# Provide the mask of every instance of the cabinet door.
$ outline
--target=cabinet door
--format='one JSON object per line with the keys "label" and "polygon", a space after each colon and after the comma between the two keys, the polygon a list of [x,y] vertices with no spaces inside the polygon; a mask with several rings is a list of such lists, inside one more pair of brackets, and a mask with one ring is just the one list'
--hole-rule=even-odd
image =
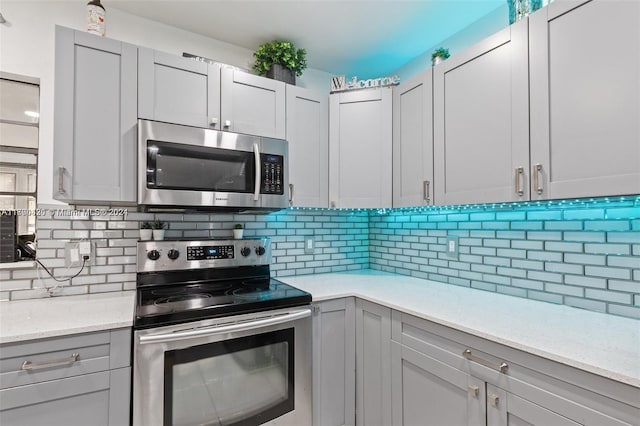
{"label": "cabinet door", "polygon": [[[554,2],[530,17],[531,63],[531,152],[532,174],[537,171],[537,179],[532,179],[532,199],[596,196],[639,193],[640,189],[640,72],[640,3],[636,1],[594,1]],[[600,60],[604,55],[612,60]]]}
{"label": "cabinet door", "polygon": [[466,373],[410,348],[392,341],[392,402],[393,424],[411,426],[424,424],[437,425],[484,425],[486,412],[485,395],[485,382],[473,377]]}
{"label": "cabinet door", "polygon": [[527,425],[536,426],[577,426],[580,424],[511,393],[492,385],[487,384],[487,426],[523,426]]}
{"label": "cabinet door", "polygon": [[313,332],[313,424],[317,426],[332,426],[355,425],[355,328],[354,299],[348,298],[316,303],[314,307]]}
{"label": "cabinet door", "polygon": [[330,95],[329,190],[330,207],[353,208],[369,208],[392,207],[392,90],[388,88],[377,88]]}
{"label": "cabinet door", "polygon": [[219,66],[144,48],[139,48],[139,90],[138,97],[140,118],[199,127],[208,127],[220,129],[220,70]]}
{"label": "cabinet door", "polygon": [[391,424],[391,309],[359,299],[357,299],[356,304],[356,424],[370,426]]}
{"label": "cabinet door", "polygon": [[527,200],[529,196],[527,180],[529,159],[528,68],[528,20],[522,20],[434,67],[434,161],[436,187],[435,197],[439,204],[474,203]]}
{"label": "cabinet door", "polygon": [[433,204],[433,121],[432,70],[430,69],[411,80],[394,87],[393,92],[393,207],[417,206]]}
{"label": "cabinet door", "polygon": [[329,153],[328,140],[328,95],[294,86],[287,85],[286,115],[287,139],[289,143],[289,169],[290,195],[291,205],[301,207],[328,207],[328,157]]}
{"label": "cabinet door", "polygon": [[38,426],[51,426],[94,425],[115,426],[129,423],[130,387],[130,367],[118,370],[107,371],[6,389],[1,391],[0,422],[3,426],[21,425]]}
{"label": "cabinet door", "polygon": [[221,70],[221,93],[222,129],[235,132],[280,139],[285,139],[286,133],[285,122],[286,108],[285,110],[286,86],[283,82],[249,74],[231,69],[225,68]]}
{"label": "cabinet door", "polygon": [[54,158],[53,195],[55,199],[67,202],[77,201],[115,203],[134,203],[136,199],[137,87],[137,48],[132,45],[61,27],[56,27],[55,76]]}

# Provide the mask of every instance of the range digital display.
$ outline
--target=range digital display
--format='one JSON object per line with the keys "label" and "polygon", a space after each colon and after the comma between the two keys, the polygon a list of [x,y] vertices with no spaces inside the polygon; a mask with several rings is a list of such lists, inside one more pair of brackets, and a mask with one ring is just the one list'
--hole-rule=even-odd
{"label": "range digital display", "polygon": [[234,245],[220,245],[218,246],[199,246],[187,247],[187,260],[199,260],[222,259],[234,259]]}

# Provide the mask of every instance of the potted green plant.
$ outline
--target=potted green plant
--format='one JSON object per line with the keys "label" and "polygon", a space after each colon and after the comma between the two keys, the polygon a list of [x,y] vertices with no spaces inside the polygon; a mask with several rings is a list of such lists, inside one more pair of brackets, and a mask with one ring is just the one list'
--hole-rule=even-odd
{"label": "potted green plant", "polygon": [[159,220],[155,220],[152,224],[153,232],[153,239],[156,240],[163,240],[164,238],[165,231],[164,226],[165,228],[165,223]]}
{"label": "potted green plant", "polygon": [[140,239],[143,241],[147,241],[152,239],[152,225],[150,222],[146,221],[140,225]]}
{"label": "potted green plant", "polygon": [[434,66],[440,63],[444,60],[450,57],[449,50],[445,48],[441,47],[440,47],[433,52],[431,57],[433,66]]}
{"label": "potted green plant", "polygon": [[243,230],[243,225],[238,223],[234,225],[233,234],[234,239],[241,239],[243,238],[243,234],[244,228]]}
{"label": "potted green plant", "polygon": [[254,53],[255,61],[253,69],[258,75],[264,76],[291,84],[295,85],[295,76],[302,76],[302,72],[307,66],[305,49],[297,49],[293,43],[286,41],[276,41],[261,44]]}

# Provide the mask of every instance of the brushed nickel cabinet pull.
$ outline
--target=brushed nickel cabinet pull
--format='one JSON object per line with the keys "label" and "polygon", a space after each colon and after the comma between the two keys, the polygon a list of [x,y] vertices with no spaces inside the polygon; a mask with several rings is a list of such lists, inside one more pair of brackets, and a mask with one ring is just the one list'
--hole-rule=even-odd
{"label": "brushed nickel cabinet pull", "polygon": [[522,167],[517,167],[515,170],[515,190],[518,195],[522,196],[524,193],[524,191],[521,185],[521,177],[523,176],[524,172],[524,168]]}
{"label": "brushed nickel cabinet pull", "polygon": [[219,121],[217,117],[211,117],[210,121],[210,125],[213,127],[215,127],[217,126]]}
{"label": "brushed nickel cabinet pull", "polygon": [[479,388],[480,387],[473,385],[470,386],[469,385],[467,391],[469,396],[474,397],[478,397],[479,393]]}
{"label": "brushed nickel cabinet pull", "polygon": [[533,175],[534,179],[534,185],[538,194],[542,194],[543,192],[543,188],[540,183],[540,173],[542,170],[542,164],[538,163],[534,165]]}
{"label": "brushed nickel cabinet pull", "polygon": [[289,204],[292,205],[294,190],[294,184],[290,183],[289,186]]}
{"label": "brushed nickel cabinet pull", "polygon": [[65,167],[63,166],[59,166],[58,169],[58,192],[59,194],[63,194],[66,192],[64,188],[64,177]]}
{"label": "brushed nickel cabinet pull", "polygon": [[499,396],[494,394],[490,394],[488,398],[490,403],[493,407],[497,407],[499,403]]}
{"label": "brushed nickel cabinet pull", "polygon": [[70,357],[56,360],[48,361],[40,363],[33,363],[27,360],[22,363],[21,370],[35,370],[66,365],[70,365],[78,361],[79,353],[73,353]]}
{"label": "brushed nickel cabinet pull", "polygon": [[231,121],[229,120],[225,120],[224,124],[224,128],[230,128],[231,126]]}
{"label": "brushed nickel cabinet pull", "polygon": [[508,364],[503,362],[498,365],[491,362],[478,357],[472,354],[472,351],[469,349],[465,349],[462,354],[465,358],[471,361],[475,362],[484,366],[498,371],[502,373],[506,373],[508,369]]}
{"label": "brushed nickel cabinet pull", "polygon": [[429,194],[430,190],[430,181],[428,180],[424,180],[423,183],[423,199],[428,205],[430,202],[430,198]]}

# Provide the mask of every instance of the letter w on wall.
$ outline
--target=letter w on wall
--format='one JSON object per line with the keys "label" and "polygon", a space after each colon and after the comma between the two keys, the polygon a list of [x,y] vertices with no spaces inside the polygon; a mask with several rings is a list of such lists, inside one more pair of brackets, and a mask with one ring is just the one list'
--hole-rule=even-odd
{"label": "letter w on wall", "polygon": [[335,76],[331,78],[331,91],[337,91],[344,90],[346,87],[346,79],[345,75],[341,75],[343,76]]}

